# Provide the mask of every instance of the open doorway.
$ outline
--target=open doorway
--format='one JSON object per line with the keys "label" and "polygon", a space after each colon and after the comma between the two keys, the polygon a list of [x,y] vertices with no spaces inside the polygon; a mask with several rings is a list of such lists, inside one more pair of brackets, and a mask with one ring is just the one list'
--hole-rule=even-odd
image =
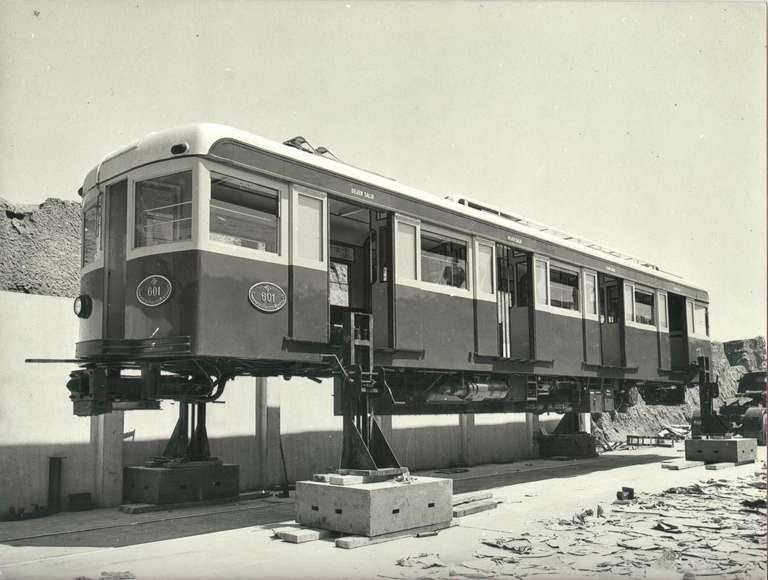
{"label": "open doorway", "polygon": [[370,237],[370,210],[363,206],[329,198],[329,292],[330,320],[332,329],[343,323],[345,312],[370,312],[368,285],[369,281],[368,260]]}
{"label": "open doorway", "polygon": [[668,293],[669,307],[669,337],[670,359],[672,369],[683,369],[687,367],[689,363],[688,357],[687,338],[686,307],[686,301],[684,297],[680,295]]}
{"label": "open doorway", "polygon": [[622,298],[622,281],[615,277],[600,273],[599,278],[599,315],[601,334],[602,362],[605,367],[620,367],[624,366],[622,316],[623,311]]}

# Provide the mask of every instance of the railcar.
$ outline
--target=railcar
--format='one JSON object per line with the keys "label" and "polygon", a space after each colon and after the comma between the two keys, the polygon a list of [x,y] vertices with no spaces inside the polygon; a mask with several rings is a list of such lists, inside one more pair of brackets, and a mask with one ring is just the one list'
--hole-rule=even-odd
{"label": "railcar", "polygon": [[302,138],[280,144],[224,125],[199,124],[149,134],[132,145],[105,157],[87,176],[82,188],[83,218],[81,294],[74,303],[81,329],[75,359],[79,364],[68,385],[77,415],[93,415],[117,409],[154,408],[162,398],[201,403],[215,399],[234,376],[336,377],[336,413],[352,416],[367,445],[370,413],[391,414],[573,411],[602,412],[622,407],[629,387],[637,386],[649,402],[677,404],[695,373],[697,357],[709,355],[707,291],[650,263],[471,198],[434,196],[312,150]]}

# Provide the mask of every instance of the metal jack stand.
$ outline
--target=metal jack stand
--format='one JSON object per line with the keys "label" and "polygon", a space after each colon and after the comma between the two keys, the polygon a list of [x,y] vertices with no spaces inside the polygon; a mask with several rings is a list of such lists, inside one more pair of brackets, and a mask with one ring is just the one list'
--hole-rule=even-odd
{"label": "metal jack stand", "polygon": [[719,397],[719,385],[717,381],[712,382],[712,377],[709,357],[701,356],[698,359],[698,366],[700,403],[699,414],[697,418],[694,414],[692,428],[692,436],[697,439],[703,435],[724,435],[728,433],[729,429],[718,414],[714,413],[713,403],[715,399]]}
{"label": "metal jack stand", "polygon": [[381,389],[376,383],[373,367],[373,353],[372,334],[373,316],[365,313],[351,312],[344,325],[344,360],[348,370],[345,374],[342,390],[343,438],[342,454],[339,473],[352,471],[367,472],[366,475],[396,475],[407,472],[407,468],[401,467],[373,414],[372,396],[381,395]]}
{"label": "metal jack stand", "polygon": [[189,403],[179,402],[179,416],[173,432],[164,450],[161,458],[156,458],[148,462],[148,466],[155,466],[170,461],[182,462],[187,461],[217,461],[216,457],[210,457],[210,450],[207,432],[206,419],[206,403]]}
{"label": "metal jack stand", "polygon": [[206,425],[206,402],[179,403],[179,416],[172,434],[166,445],[161,457],[152,458],[142,466],[124,468],[124,501],[132,503],[169,504],[235,497],[239,494],[239,466],[225,463],[211,456]]}

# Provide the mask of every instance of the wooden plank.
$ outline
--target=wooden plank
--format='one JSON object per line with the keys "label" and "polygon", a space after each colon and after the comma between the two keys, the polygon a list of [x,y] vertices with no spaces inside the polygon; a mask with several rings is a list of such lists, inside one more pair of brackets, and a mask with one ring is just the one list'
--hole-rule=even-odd
{"label": "wooden plank", "polygon": [[487,499],[483,500],[477,501],[454,507],[453,512],[453,517],[461,517],[488,510],[495,509],[500,502],[495,499]]}
{"label": "wooden plank", "polygon": [[319,529],[300,526],[290,526],[288,527],[280,528],[273,530],[274,535],[289,543],[304,543],[330,537],[332,533],[328,530]]}
{"label": "wooden plank", "polygon": [[713,463],[705,465],[705,469],[710,470],[718,470],[730,468],[735,467],[736,463],[732,462],[721,462],[717,463]]}
{"label": "wooden plank", "polygon": [[199,506],[204,506],[255,500],[270,497],[273,493],[266,491],[257,491],[255,492],[243,492],[239,496],[223,498],[212,498],[208,499],[164,504],[134,503],[120,505],[118,509],[124,513],[133,514],[137,514]]}
{"label": "wooden plank", "polygon": [[487,499],[493,498],[493,492],[487,491],[482,491],[480,492],[470,492],[461,494],[457,494],[453,495],[452,500],[452,505],[455,506],[471,502]]}
{"label": "wooden plank", "polygon": [[386,542],[408,537],[413,537],[419,534],[437,531],[458,525],[458,522],[446,522],[390,533],[372,537],[362,536],[347,536],[336,539],[336,547],[346,549],[353,549],[365,546]]}
{"label": "wooden plank", "polygon": [[674,462],[664,463],[660,466],[665,469],[676,470],[680,470],[692,468],[701,466],[705,465],[705,461],[697,461],[679,460]]}
{"label": "wooden plank", "polygon": [[345,486],[346,485],[355,485],[362,484],[367,482],[364,476],[358,475],[348,475],[328,474],[327,482],[333,485]]}

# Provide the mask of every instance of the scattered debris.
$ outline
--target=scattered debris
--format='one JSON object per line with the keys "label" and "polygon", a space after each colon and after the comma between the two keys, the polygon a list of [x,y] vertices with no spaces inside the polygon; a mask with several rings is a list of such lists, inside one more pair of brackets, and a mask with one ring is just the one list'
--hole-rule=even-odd
{"label": "scattered debris", "polygon": [[413,567],[422,569],[426,569],[436,567],[447,567],[440,559],[438,554],[425,553],[421,553],[408,556],[397,560],[396,565],[403,567]]}
{"label": "scattered debris", "polygon": [[531,541],[526,538],[508,538],[500,537],[493,540],[483,540],[482,543],[486,545],[510,551],[516,554],[526,554],[532,551]]}
{"label": "scattered debris", "polygon": [[622,487],[621,491],[618,491],[616,495],[618,500],[631,500],[635,499],[634,488]]}
{"label": "scattered debris", "polygon": [[679,527],[673,524],[661,520],[651,529],[662,531],[668,533],[673,533],[677,534],[682,533]]}

